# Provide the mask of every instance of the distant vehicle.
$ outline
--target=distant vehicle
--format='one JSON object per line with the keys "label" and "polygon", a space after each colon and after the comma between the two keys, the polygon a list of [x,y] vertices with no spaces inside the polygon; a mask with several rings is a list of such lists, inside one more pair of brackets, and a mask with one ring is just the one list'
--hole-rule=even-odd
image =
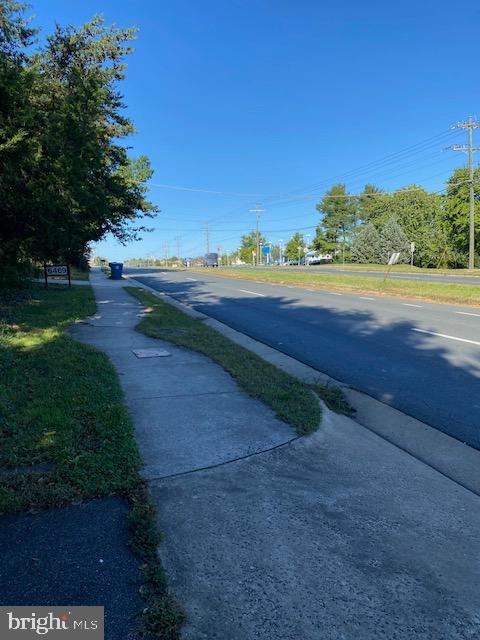
{"label": "distant vehicle", "polygon": [[207,267],[218,267],[218,253],[206,253],[204,257],[204,266]]}
{"label": "distant vehicle", "polygon": [[325,254],[321,255],[307,256],[307,264],[311,265],[324,264],[328,263],[333,261],[333,256],[330,254]]}

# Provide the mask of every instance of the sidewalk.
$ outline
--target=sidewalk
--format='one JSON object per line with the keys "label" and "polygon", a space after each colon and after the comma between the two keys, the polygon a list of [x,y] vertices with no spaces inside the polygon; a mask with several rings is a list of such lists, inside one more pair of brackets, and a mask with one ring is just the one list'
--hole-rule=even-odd
{"label": "sidewalk", "polygon": [[[127,406],[134,419],[138,444],[145,464],[144,475],[147,479],[160,478],[220,464],[269,449],[292,440],[296,435],[290,427],[276,419],[270,409],[246,395],[222,368],[203,356],[136,332],[134,328],[140,320],[143,307],[125,291],[126,281],[113,281],[98,273],[92,272],[91,281],[97,300],[97,315],[85,322],[77,324],[69,332],[72,337],[105,351],[119,372]],[[165,349],[169,356],[138,358],[133,350]]]}
{"label": "sidewalk", "polygon": [[[480,627],[480,594],[477,583],[480,572],[480,498],[347,418],[326,412],[320,430],[312,436],[296,440],[291,429],[276,419],[268,408],[242,393],[228,375],[206,358],[134,332],[142,307],[121,288],[126,282],[115,282],[93,272],[91,279],[98,302],[98,314],[87,324],[78,324],[71,334],[106,351],[118,369],[155,501],[159,508],[159,528],[165,533],[160,552],[171,586],[190,619],[184,631],[185,640],[365,640],[373,638],[402,639],[463,640],[477,638]],[[169,357],[138,359],[132,349],[167,349]]]}

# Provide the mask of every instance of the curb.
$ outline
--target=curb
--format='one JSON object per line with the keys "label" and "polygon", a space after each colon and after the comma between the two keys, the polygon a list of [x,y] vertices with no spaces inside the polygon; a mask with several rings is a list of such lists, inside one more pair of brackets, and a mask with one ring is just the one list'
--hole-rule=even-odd
{"label": "curb", "polygon": [[270,363],[307,383],[319,382],[323,384],[331,384],[340,387],[356,412],[352,420],[361,426],[375,433],[391,444],[399,448],[480,497],[480,452],[431,426],[377,400],[269,346],[250,337],[170,296],[136,280],[130,276],[126,277],[139,288],[143,288],[190,316],[201,320],[236,343],[258,355]]}

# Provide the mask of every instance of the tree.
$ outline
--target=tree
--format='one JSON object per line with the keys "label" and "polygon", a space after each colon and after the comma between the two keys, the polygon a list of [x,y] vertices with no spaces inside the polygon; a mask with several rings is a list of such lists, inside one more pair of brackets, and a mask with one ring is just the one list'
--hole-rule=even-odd
{"label": "tree", "polygon": [[348,242],[351,231],[354,226],[357,219],[355,198],[346,193],[346,189],[344,184],[335,184],[325,195],[316,207],[317,211],[323,216],[318,228],[316,237],[314,243],[315,248],[323,248],[330,251],[338,251],[340,247],[344,252]]}
{"label": "tree", "polygon": [[381,242],[380,235],[373,223],[366,223],[356,234],[353,239],[351,250],[351,258],[353,262],[364,263],[379,263],[382,261]]}
{"label": "tree", "polygon": [[[452,245],[458,253],[465,256],[465,266],[468,262],[469,236],[469,171],[467,167],[463,167],[455,170],[453,174],[447,182],[447,192],[444,201],[444,208],[442,222],[447,225],[449,238]],[[476,254],[478,257],[480,242],[480,167],[477,167],[474,172],[475,216],[475,238]]]}
{"label": "tree", "polygon": [[38,125],[38,120],[31,104],[31,97],[35,90],[38,80],[38,72],[32,65],[28,65],[28,48],[32,46],[36,32],[24,17],[25,5],[11,0],[0,0],[0,156],[1,160],[0,183],[0,216],[1,220],[0,233],[0,283],[5,281],[25,259],[27,255],[21,243],[21,239],[29,236],[32,232],[29,208],[30,168],[35,161],[37,153],[37,145],[33,133]]}
{"label": "tree", "polygon": [[285,249],[285,255],[288,260],[298,260],[299,258],[304,256],[304,251],[305,243],[303,235],[297,231],[287,243]]}
{"label": "tree", "polygon": [[[255,262],[256,256],[257,243],[256,238],[256,231],[252,231],[252,232],[241,237],[241,244],[238,253],[240,260],[245,263],[252,264]],[[266,242],[265,238],[260,234],[259,241],[262,245]]]}
{"label": "tree", "polygon": [[428,192],[419,185],[412,184],[402,189],[395,191],[390,198],[389,211],[390,216],[395,218],[410,242],[415,242],[416,249],[415,254],[415,263],[420,266],[427,266],[430,261],[437,224],[441,214],[441,199],[437,194]]}
{"label": "tree", "polygon": [[389,195],[379,188],[372,184],[366,184],[362,193],[357,198],[357,215],[358,219],[364,222],[374,221],[384,215],[388,212],[390,199]]}
{"label": "tree", "polygon": [[336,248],[336,243],[327,237],[325,230],[319,225],[316,229],[316,234],[313,240],[312,246],[314,250],[319,252],[323,254],[330,254],[334,252]]}
{"label": "tree", "polygon": [[23,17],[23,6],[7,0],[0,0],[0,89],[7,98],[0,103],[0,150],[4,167],[0,180],[0,210],[4,224],[0,230],[1,261],[15,265],[22,257],[37,260],[79,260],[89,243],[111,233],[123,242],[137,237],[146,227],[134,227],[131,222],[154,215],[156,208],[146,200],[146,182],[152,174],[147,158],[129,159],[125,145],[119,142],[133,131],[133,124],[122,115],[123,102],[117,86],[124,76],[124,57],[132,51],[130,44],[135,30],[104,27],[102,18],[97,17],[80,28],[57,26],[43,48],[31,53],[32,33]]}
{"label": "tree", "polygon": [[410,245],[408,239],[396,219],[393,217],[386,222],[381,231],[379,236],[380,242],[380,257],[382,262],[386,264],[393,253],[400,252],[400,257],[399,262],[408,262],[410,255]]}

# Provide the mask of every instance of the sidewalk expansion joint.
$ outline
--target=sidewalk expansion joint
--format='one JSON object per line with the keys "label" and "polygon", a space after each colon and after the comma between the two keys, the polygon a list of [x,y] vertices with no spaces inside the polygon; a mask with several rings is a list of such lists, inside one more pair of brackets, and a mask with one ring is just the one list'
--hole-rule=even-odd
{"label": "sidewalk expansion joint", "polygon": [[218,396],[233,395],[238,393],[238,391],[218,391],[198,393],[169,394],[150,396],[145,396],[135,397],[131,400],[142,400],[161,399],[174,398],[191,397],[214,396]]}
{"label": "sidewalk expansion joint", "polygon": [[217,468],[226,466],[233,463],[252,458],[283,448],[305,437],[306,436],[296,436],[286,441],[266,449],[241,456],[222,462],[193,469],[172,474],[168,474],[163,476],[159,476],[152,478],[145,478],[146,482],[151,483],[163,480],[166,480],[193,474]]}

